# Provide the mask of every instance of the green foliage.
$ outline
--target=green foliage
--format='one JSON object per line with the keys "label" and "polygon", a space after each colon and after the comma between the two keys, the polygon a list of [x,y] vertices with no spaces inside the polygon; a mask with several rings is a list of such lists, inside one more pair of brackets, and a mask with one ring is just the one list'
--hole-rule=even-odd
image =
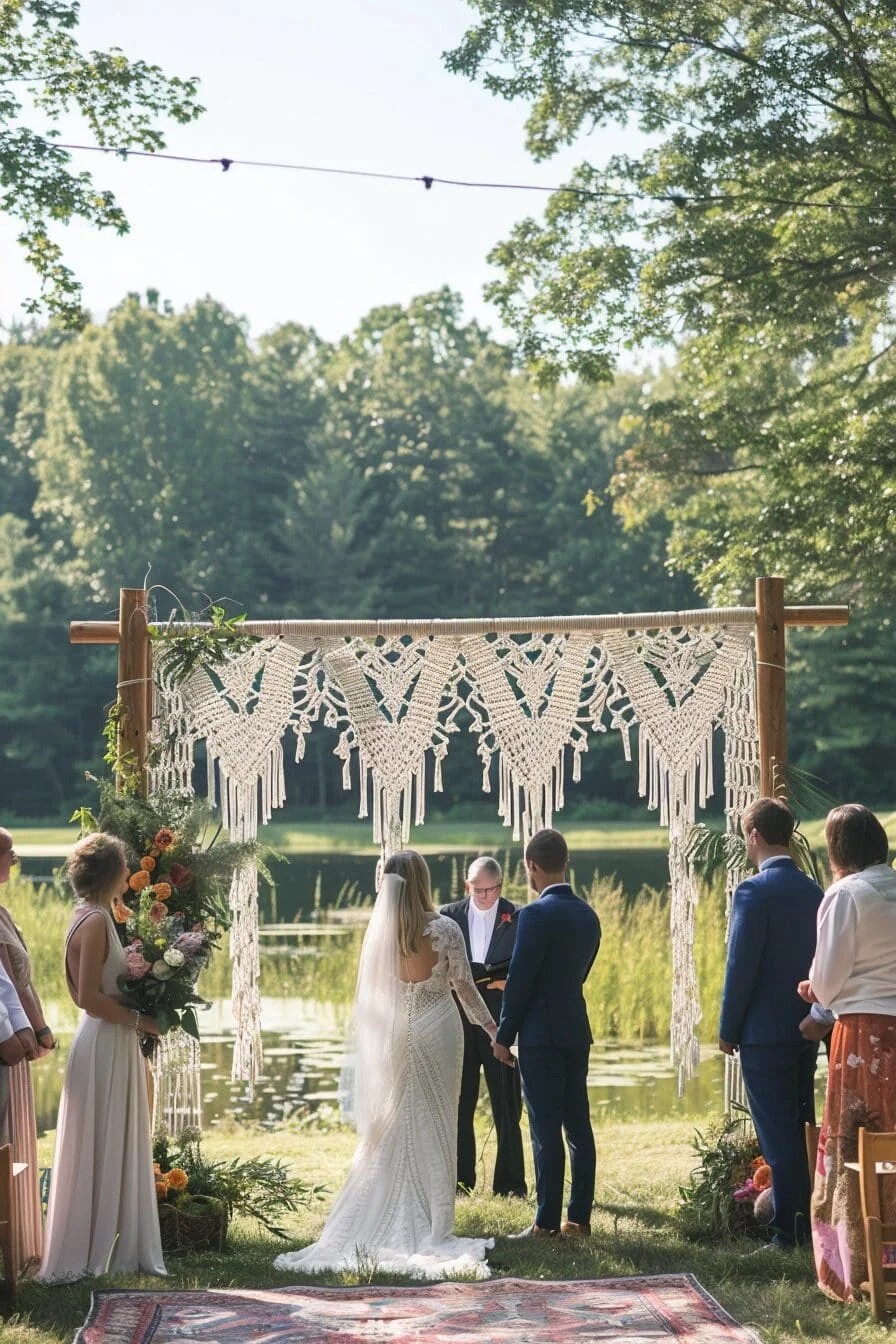
{"label": "green foliage", "polygon": [[496,96],[528,102],[527,146],[540,160],[581,139],[585,155],[605,145],[599,129],[616,124],[641,132],[635,152],[585,159],[548,203],[542,220],[524,219],[491,256],[502,272],[489,291],[529,361],[544,377],[570,371],[608,378],[620,348],[676,340],[676,365],[647,386],[612,488],[617,507],[632,526],[659,515],[674,520],[669,556],[713,601],[738,600],[759,573],[785,573],[793,599],[839,592],[891,600],[896,587],[892,555],[896,452],[890,430],[896,386],[896,351],[891,296],[896,259],[896,194],[890,169],[896,128],[896,58],[892,41],[895,0],[859,0],[847,6],[820,0],[674,5],[657,0],[470,1],[478,20],[447,59],[450,69],[482,81]]}
{"label": "green foliage", "polygon": [[185,680],[196,667],[201,665],[210,668],[222,666],[229,657],[245,651],[258,640],[239,628],[246,618],[246,612],[231,616],[221,603],[212,603],[206,611],[191,616],[184,611],[180,620],[202,622],[204,626],[185,632],[172,632],[165,626],[150,624],[148,628],[159,664],[177,683]]}
{"label": "green foliage", "polygon": [[257,1157],[247,1159],[235,1158],[228,1161],[207,1158],[202,1151],[200,1130],[186,1129],[174,1140],[163,1129],[155,1133],[153,1157],[164,1175],[176,1167],[187,1175],[190,1182],[182,1192],[168,1192],[165,1202],[184,1209],[193,1199],[214,1200],[223,1206],[229,1218],[236,1214],[255,1219],[266,1231],[284,1239],[287,1235],[281,1224],[283,1215],[295,1212],[319,1197],[319,1187],[290,1177],[283,1161]]}
{"label": "green foliage", "polygon": [[731,1115],[708,1127],[705,1133],[695,1131],[693,1146],[699,1160],[691,1175],[688,1185],[680,1187],[681,1205],[677,1212],[678,1223],[686,1238],[697,1241],[707,1241],[739,1235],[756,1230],[751,1205],[747,1202],[739,1203],[733,1199],[733,1191],[744,1183],[749,1175],[750,1163],[760,1152],[757,1140],[750,1130],[747,1117],[738,1117]]}
{"label": "green foliage", "polygon": [[[158,66],[129,58],[119,49],[85,52],[78,46],[79,3],[62,0],[4,0],[0,15],[0,209],[22,223],[18,241],[40,280],[44,305],[68,324],[81,325],[85,318],[80,306],[81,287],[52,235],[55,226],[79,219],[97,228],[127,233],[129,222],[111,192],[96,185],[89,171],[71,169],[71,155],[56,145],[58,120],[74,113],[85,121],[90,138],[100,145],[113,147],[123,154],[130,148],[156,152],[166,145],[158,123],[167,118],[184,125],[203,111],[196,100],[197,81],[167,76]],[[34,299],[27,305],[32,313],[42,305]],[[41,130],[24,120],[44,120]]]}

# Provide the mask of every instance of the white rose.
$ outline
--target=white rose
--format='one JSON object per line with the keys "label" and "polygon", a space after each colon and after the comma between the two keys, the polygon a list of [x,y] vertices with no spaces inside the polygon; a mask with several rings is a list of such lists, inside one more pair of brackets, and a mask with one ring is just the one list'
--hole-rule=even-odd
{"label": "white rose", "polygon": [[167,964],[165,960],[159,959],[153,965],[151,969],[151,974],[158,980],[166,980],[172,977],[174,973],[173,968]]}
{"label": "white rose", "polygon": [[170,947],[164,952],[163,957],[164,961],[171,967],[178,968],[184,964],[185,958],[183,953],[174,947]]}

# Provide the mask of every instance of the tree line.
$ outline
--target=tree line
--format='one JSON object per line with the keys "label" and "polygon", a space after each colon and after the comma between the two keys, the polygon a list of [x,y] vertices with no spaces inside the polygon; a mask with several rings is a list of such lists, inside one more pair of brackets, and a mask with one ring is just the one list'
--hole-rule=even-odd
{"label": "tree line", "polygon": [[[672,608],[700,605],[694,577],[667,560],[674,516],[656,514],[639,527],[621,515],[619,470],[639,433],[645,379],[624,373],[601,387],[572,377],[545,388],[519,369],[509,349],[463,315],[458,296],[444,290],[370,312],[352,333],[332,343],[291,322],[252,342],[243,322],[210,298],[175,313],[154,295],[129,297],[105,319],[72,333],[55,324],[15,332],[0,348],[0,790],[6,812],[22,817],[58,816],[84,796],[83,771],[98,768],[104,713],[115,692],[115,649],[68,646],[67,621],[113,615],[119,587],[149,584],[159,618],[223,599],[253,616],[340,617],[515,615]],[[833,790],[879,801],[893,799],[894,776],[878,750],[894,633],[888,621],[873,614],[846,631],[792,638],[791,727],[796,760],[827,778]],[[302,805],[331,807],[343,802],[332,734],[317,728],[290,795]],[[634,801],[634,775],[614,743],[597,743],[586,759],[586,782],[569,799]],[[473,744],[455,740],[446,777],[446,804],[471,802],[482,795]]]}

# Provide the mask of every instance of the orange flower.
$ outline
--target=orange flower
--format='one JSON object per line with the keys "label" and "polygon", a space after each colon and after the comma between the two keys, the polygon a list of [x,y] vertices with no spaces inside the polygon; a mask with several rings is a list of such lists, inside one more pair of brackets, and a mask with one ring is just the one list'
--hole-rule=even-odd
{"label": "orange flower", "polygon": [[172,888],[170,884],[165,882],[160,882],[153,885],[153,891],[157,901],[167,901],[170,897],[172,892]]}
{"label": "orange flower", "polygon": [[153,1170],[154,1174],[157,1178],[162,1178],[163,1174],[159,1162],[154,1162],[153,1166]]}
{"label": "orange flower", "polygon": [[168,1193],[169,1187],[167,1182],[164,1178],[160,1180],[156,1180],[155,1185],[157,1198],[162,1199],[166,1198]]}
{"label": "orange flower", "polygon": [[756,1171],[757,1168],[766,1164],[764,1156],[760,1155],[752,1159],[748,1166],[751,1173]]}
{"label": "orange flower", "polygon": [[171,847],[174,841],[174,834],[170,829],[162,827],[156,834],[154,838],[154,845],[163,851]]}
{"label": "orange flower", "polygon": [[172,1168],[167,1174],[167,1181],[169,1188],[177,1192],[185,1189],[188,1184],[189,1178],[186,1172],[179,1168]]}
{"label": "orange flower", "polygon": [[154,857],[150,856],[145,856],[140,861],[140,868],[151,874],[156,867],[156,861]]}
{"label": "orange flower", "polygon": [[112,906],[112,912],[115,922],[122,924],[127,922],[127,920],[134,917],[134,912],[122,902],[119,900],[115,900]]}
{"label": "orange flower", "polygon": [[754,1185],[758,1191],[762,1191],[771,1187],[772,1183],[772,1175],[770,1166],[767,1164],[762,1164],[756,1168],[752,1177]]}
{"label": "orange flower", "polygon": [[150,884],[150,874],[141,868],[130,876],[128,885],[133,892],[141,892]]}

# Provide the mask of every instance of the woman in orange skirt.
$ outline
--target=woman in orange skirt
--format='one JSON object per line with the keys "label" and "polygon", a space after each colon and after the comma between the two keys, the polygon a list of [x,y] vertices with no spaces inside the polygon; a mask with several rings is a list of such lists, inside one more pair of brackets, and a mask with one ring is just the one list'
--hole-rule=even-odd
{"label": "woman in orange skirt", "polygon": [[[804,997],[831,1009],[837,1017],[830,1044],[828,1086],[820,1138],[811,1210],[813,1243],[819,1287],[828,1297],[845,1302],[858,1301],[861,1281],[868,1279],[858,1172],[846,1164],[858,1162],[858,1131],[861,1126],[877,1132],[896,1131],[896,873],[888,864],[888,837],[872,811],[856,803],[832,809],[825,830],[833,881],[819,909],[817,950],[808,980],[799,987]],[[896,1221],[896,1183],[882,1182],[882,1214],[884,1221]]]}

